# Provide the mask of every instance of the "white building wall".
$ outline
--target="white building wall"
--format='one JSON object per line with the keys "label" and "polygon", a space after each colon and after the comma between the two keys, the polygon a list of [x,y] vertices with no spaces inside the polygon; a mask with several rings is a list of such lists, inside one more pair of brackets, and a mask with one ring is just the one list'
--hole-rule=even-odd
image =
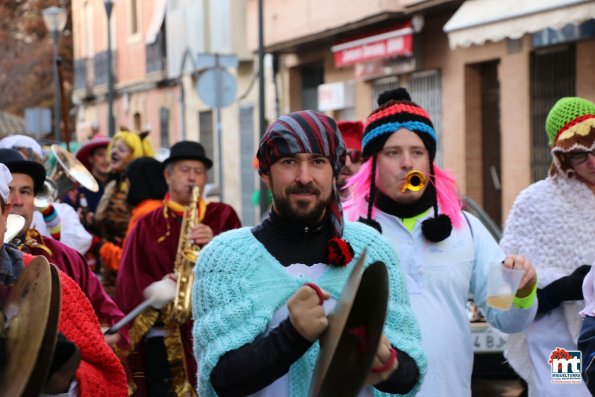
{"label": "white building wall", "polygon": [[[197,53],[205,51],[204,6],[202,1],[186,0],[169,1],[166,16],[167,65],[167,74],[168,78],[179,78],[182,66],[182,62],[185,51],[188,50],[195,57]],[[192,70],[192,63],[187,60],[184,65],[184,73],[190,73]]]}
{"label": "white building wall", "polygon": [[[231,20],[231,0],[209,0],[209,14],[210,18],[209,22],[210,28],[210,52],[214,52],[224,54],[229,54],[233,52],[232,43]],[[242,2],[236,1],[237,4]]]}
{"label": "white building wall", "polygon": [[[189,51],[190,57],[184,61],[182,82],[185,95],[185,138],[193,140],[205,140],[205,131],[200,131],[199,112],[213,110],[213,137],[215,152],[212,159],[214,164],[211,182],[218,183],[218,130],[216,120],[216,109],[211,109],[198,95],[196,86],[201,70],[194,70],[198,53],[216,53],[237,56],[240,62],[238,68],[229,68],[228,70],[236,79],[237,85],[236,101],[221,110],[221,129],[224,201],[233,206],[240,216],[247,214],[250,219],[242,219],[244,224],[254,224],[256,218],[253,211],[243,211],[243,206],[252,206],[245,198],[258,188],[258,177],[256,169],[253,174],[245,173],[243,178],[241,169],[252,168],[252,159],[247,159],[246,151],[242,152],[240,146],[242,141],[246,143],[246,137],[239,137],[242,131],[252,133],[255,149],[259,141],[258,116],[258,84],[255,80],[258,67],[255,54],[248,50],[246,39],[246,0],[169,0],[166,16],[167,64],[167,74],[169,78],[176,79],[180,76],[185,51]],[[254,124],[252,129],[243,128],[240,124],[240,106],[254,108],[253,118]],[[267,103],[271,109],[274,103],[273,91],[271,87],[267,93]],[[182,132],[175,132],[174,141],[182,138]],[[267,70],[267,81],[270,86],[271,71]],[[171,116],[181,119],[181,108],[179,114]],[[266,114],[270,119],[275,116]]]}

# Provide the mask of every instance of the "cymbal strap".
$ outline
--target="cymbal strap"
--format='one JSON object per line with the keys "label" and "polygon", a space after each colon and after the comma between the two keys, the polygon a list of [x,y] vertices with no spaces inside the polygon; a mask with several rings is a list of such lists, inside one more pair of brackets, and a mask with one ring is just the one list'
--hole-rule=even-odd
{"label": "cymbal strap", "polygon": [[371,368],[371,371],[375,373],[381,373],[391,368],[397,359],[397,354],[396,350],[392,346],[390,349],[391,357],[380,366]]}
{"label": "cymbal strap", "polygon": [[325,298],[324,294],[321,289],[320,287],[313,283],[309,283],[311,282],[303,284],[311,288],[315,291],[319,298],[319,304],[322,306],[324,302]]}
{"label": "cymbal strap", "polygon": [[368,347],[367,337],[368,339],[367,331],[364,324],[359,326],[347,329],[347,332],[354,337],[357,341],[357,351],[360,353],[367,351]]}

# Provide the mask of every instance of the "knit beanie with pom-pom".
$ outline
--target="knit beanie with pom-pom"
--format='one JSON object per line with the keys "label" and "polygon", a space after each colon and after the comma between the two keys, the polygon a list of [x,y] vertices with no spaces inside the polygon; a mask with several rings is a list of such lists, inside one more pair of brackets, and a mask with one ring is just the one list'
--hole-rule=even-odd
{"label": "knit beanie with pom-pom", "polygon": [[429,167],[430,171],[428,188],[434,193],[431,199],[434,212],[434,217],[425,220],[422,224],[422,231],[426,239],[432,242],[444,241],[452,232],[452,221],[448,215],[438,213],[435,185],[434,166],[437,144],[437,135],[428,113],[421,107],[412,101],[408,92],[403,88],[383,92],[377,99],[379,107],[368,117],[362,141],[362,149],[364,158],[372,158],[372,178],[370,186],[368,215],[366,219],[359,220],[380,230],[380,226],[372,217],[372,207],[375,201],[376,191],[375,178],[377,155],[383,148],[388,138],[394,133],[403,128],[413,132],[419,136],[429,153],[430,161]]}

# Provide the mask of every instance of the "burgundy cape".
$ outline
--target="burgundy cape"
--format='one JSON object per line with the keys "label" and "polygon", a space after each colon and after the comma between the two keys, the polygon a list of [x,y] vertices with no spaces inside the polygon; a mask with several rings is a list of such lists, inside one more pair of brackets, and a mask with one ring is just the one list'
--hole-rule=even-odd
{"label": "burgundy cape", "polygon": [[[173,211],[167,208],[167,219],[164,215],[164,210],[163,206],[148,213],[140,219],[126,240],[116,284],[116,294],[115,299],[118,305],[125,313],[129,312],[144,300],[143,293],[144,289],[153,282],[161,280],[164,276],[174,271],[174,263],[180,235],[181,219],[175,215]],[[207,205],[205,215],[201,223],[207,225],[212,229],[215,236],[225,231],[240,227],[241,223],[233,208],[223,203],[214,202]],[[187,364],[188,379],[196,388],[196,363],[193,355],[191,334],[192,328],[191,319],[180,327],[183,341]],[[136,346],[136,351],[130,358],[129,362],[133,373],[144,373],[141,346]],[[135,396],[145,396],[145,389],[141,377],[135,379],[138,388]],[[165,237],[169,227],[169,235],[159,242],[160,238]]]}
{"label": "burgundy cape", "polygon": [[38,247],[26,245],[23,251],[36,256],[43,256],[47,258],[49,262],[55,265],[74,280],[85,294],[89,300],[101,324],[111,326],[121,319],[124,315],[104,289],[96,275],[92,271],[82,255],[77,251],[50,237],[44,237],[37,233],[31,233],[37,236],[30,236],[35,239],[37,243],[45,246],[53,253],[50,255],[44,250]]}

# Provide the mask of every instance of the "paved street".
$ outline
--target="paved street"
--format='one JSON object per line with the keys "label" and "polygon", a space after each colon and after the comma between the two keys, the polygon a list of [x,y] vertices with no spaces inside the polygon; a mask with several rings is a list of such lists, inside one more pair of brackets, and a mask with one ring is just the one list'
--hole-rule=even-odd
{"label": "paved street", "polygon": [[523,390],[519,381],[497,380],[475,380],[472,384],[472,396],[477,397],[519,397]]}

